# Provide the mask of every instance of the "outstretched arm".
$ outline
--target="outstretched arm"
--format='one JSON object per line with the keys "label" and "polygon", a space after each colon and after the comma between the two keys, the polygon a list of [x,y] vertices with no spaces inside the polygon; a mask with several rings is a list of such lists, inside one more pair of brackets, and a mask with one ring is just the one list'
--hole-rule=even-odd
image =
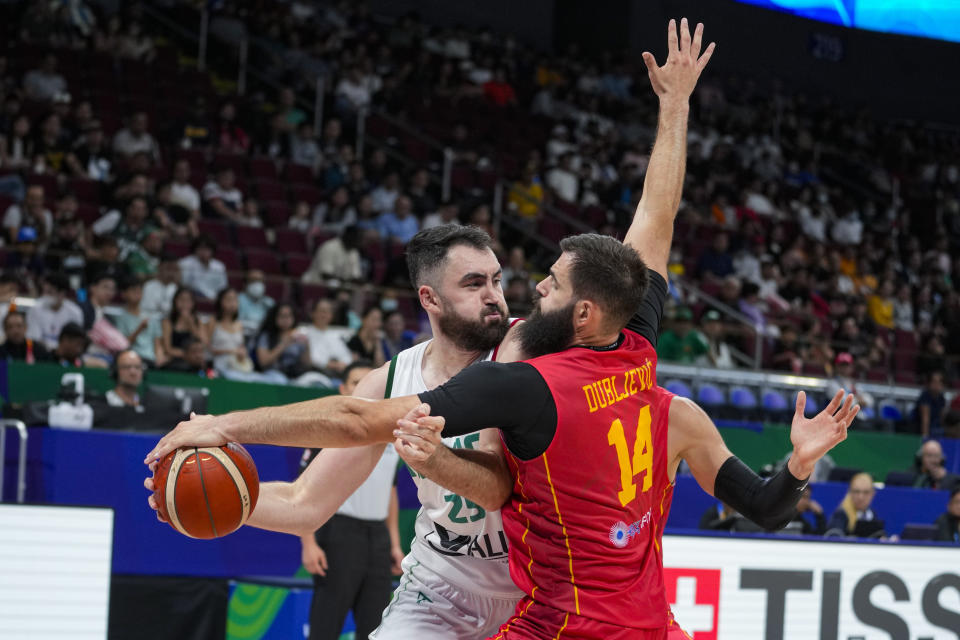
{"label": "outstretched arm", "polygon": [[746,517],[768,530],[783,528],[789,521],[816,462],[831,449],[845,439],[847,430],[859,410],[851,399],[844,403],[842,390],[822,412],[812,419],[805,418],[803,413],[806,401],[804,392],[799,393],[791,433],[794,449],[786,467],[773,477],[763,480],[728,450],[715,426],[703,410],[691,401],[675,397],[671,403],[669,420],[668,451],[671,477],[675,472],[680,459],[686,459],[696,479],[703,490],[727,503]]}
{"label": "outstretched arm", "polygon": [[685,17],[680,24],[678,33],[676,21],[671,19],[668,28],[668,57],[664,67],[658,67],[654,56],[648,52],[643,53],[651,84],[659,99],[659,119],[656,138],[644,181],[643,192],[632,223],[627,232],[624,241],[638,251],[648,266],[666,279],[674,221],[681,199],[685,172],[689,99],[700,75],[712,56],[715,46],[712,42],[701,55],[703,24],[698,24],[692,37]]}

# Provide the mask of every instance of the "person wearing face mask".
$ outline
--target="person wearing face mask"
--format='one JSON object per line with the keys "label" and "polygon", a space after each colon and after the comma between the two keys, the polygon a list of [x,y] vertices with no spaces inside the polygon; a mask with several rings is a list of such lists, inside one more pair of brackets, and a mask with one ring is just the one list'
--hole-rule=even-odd
{"label": "person wearing face mask", "polygon": [[238,318],[242,325],[246,335],[252,335],[257,332],[269,310],[275,305],[275,301],[267,295],[264,281],[265,277],[263,271],[256,269],[250,269],[247,274],[245,289],[238,294]]}
{"label": "person wearing face mask", "polygon": [[27,337],[43,343],[50,350],[57,348],[61,330],[65,325],[72,323],[82,326],[84,322],[83,312],[77,304],[68,298],[70,287],[66,276],[58,273],[52,273],[46,277],[46,281],[44,285],[44,294],[30,310],[27,315]]}

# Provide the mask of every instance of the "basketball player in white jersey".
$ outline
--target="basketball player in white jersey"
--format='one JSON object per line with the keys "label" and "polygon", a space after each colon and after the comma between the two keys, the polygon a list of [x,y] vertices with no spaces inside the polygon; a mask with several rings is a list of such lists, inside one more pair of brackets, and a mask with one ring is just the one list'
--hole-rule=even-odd
{"label": "basketball player in white jersey", "polygon": [[[426,640],[487,638],[512,614],[521,594],[510,578],[506,545],[499,511],[505,486],[492,491],[479,504],[465,500],[414,473],[421,505],[415,524],[416,537],[404,562],[400,585],[385,612],[381,626],[369,637],[378,640]],[[362,380],[352,395],[373,399],[407,395],[435,388],[472,363],[493,358],[510,325],[501,283],[501,267],[491,248],[489,235],[475,227],[444,225],[417,233],[406,249],[411,279],[432,325],[433,339],[406,350]],[[305,536],[327,521],[375,468],[384,451],[384,444],[350,449],[323,449],[294,483],[262,483],[257,506],[247,525]],[[506,466],[495,429],[446,440],[446,445]],[[152,490],[150,478],[145,485]]]}

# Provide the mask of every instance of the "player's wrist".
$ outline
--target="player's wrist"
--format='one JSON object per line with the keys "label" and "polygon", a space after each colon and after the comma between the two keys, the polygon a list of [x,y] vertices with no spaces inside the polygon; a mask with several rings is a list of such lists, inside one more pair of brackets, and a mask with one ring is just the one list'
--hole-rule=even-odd
{"label": "player's wrist", "polygon": [[661,114],[676,114],[680,115],[687,114],[690,108],[689,101],[689,95],[683,95],[672,93],[668,93],[660,97],[659,101]]}
{"label": "player's wrist", "polygon": [[794,451],[787,463],[787,469],[797,480],[805,480],[811,476],[814,470],[816,464],[816,460],[806,460]]}

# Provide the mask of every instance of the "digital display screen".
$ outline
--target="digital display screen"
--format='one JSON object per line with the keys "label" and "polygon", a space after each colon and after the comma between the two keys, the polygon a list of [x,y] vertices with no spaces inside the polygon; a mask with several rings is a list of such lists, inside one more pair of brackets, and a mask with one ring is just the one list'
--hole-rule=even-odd
{"label": "digital display screen", "polygon": [[960,1],[956,0],[737,0],[742,3],[763,7],[833,24],[870,30],[960,42]]}

